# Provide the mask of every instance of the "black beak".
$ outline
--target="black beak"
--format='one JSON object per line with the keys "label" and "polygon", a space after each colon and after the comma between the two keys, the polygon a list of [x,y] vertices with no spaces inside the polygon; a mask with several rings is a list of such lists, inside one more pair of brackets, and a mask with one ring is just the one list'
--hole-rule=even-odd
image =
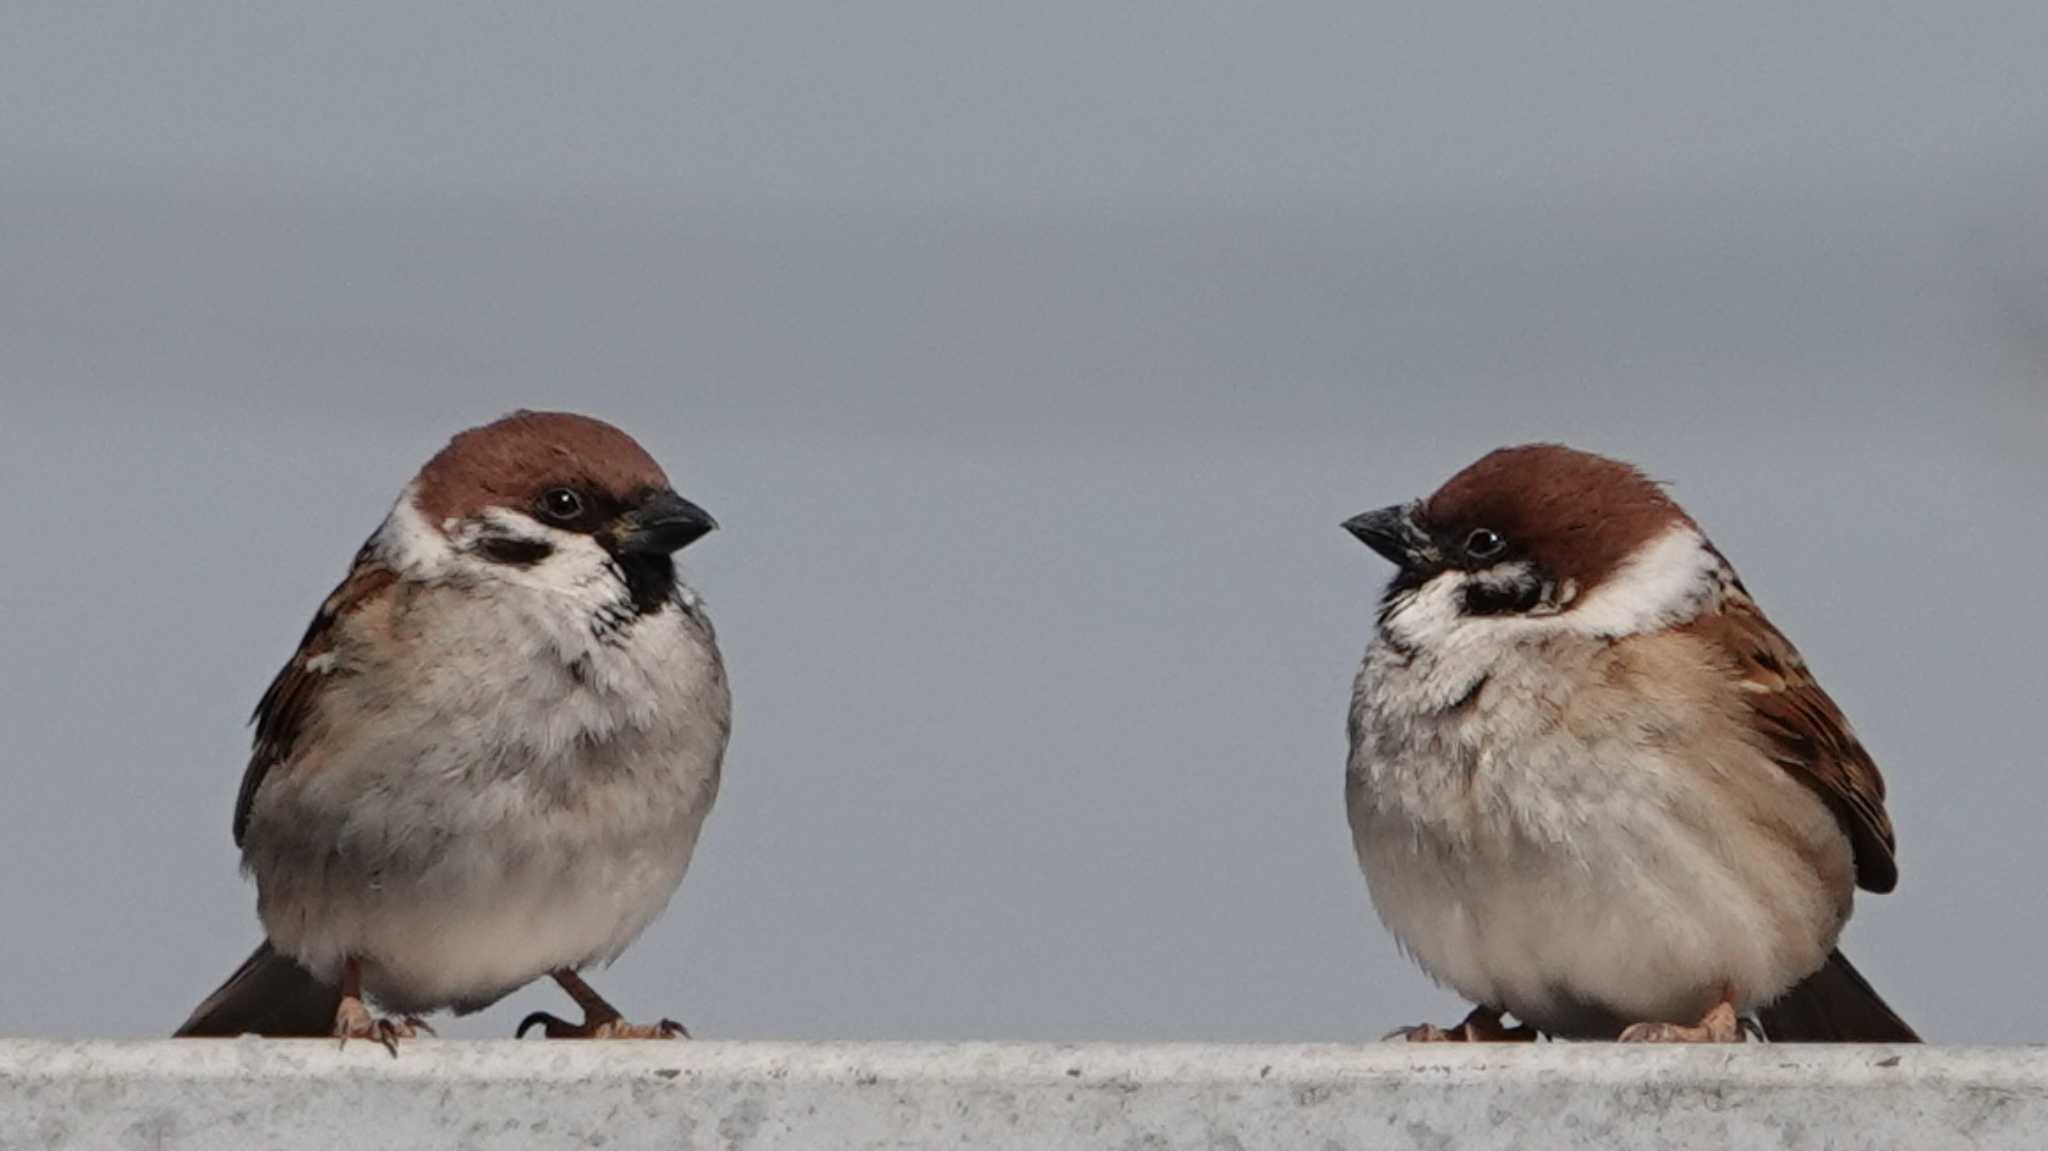
{"label": "black beak", "polygon": [[1342,526],[1361,542],[1404,570],[1412,572],[1427,570],[1440,562],[1434,543],[1415,521],[1415,504],[1391,506],[1363,513],[1346,520]]}
{"label": "black beak", "polygon": [[679,550],[717,528],[716,520],[704,509],[668,490],[662,489],[647,494],[635,508],[621,517],[616,535],[618,551],[626,554],[667,555]]}

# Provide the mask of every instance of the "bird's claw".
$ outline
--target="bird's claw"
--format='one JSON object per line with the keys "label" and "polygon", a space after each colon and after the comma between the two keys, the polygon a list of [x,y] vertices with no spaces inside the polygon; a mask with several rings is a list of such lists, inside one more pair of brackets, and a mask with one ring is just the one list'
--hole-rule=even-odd
{"label": "bird's claw", "polygon": [[586,1020],[580,1024],[573,1024],[549,1012],[537,1011],[524,1018],[515,1032],[515,1037],[522,1038],[531,1028],[540,1027],[546,1039],[686,1039],[691,1036],[683,1025],[665,1018],[652,1025],[634,1025],[617,1016]]}
{"label": "bird's claw", "polygon": [[1382,1036],[1382,1041],[1405,1041],[1411,1043],[1478,1042],[1534,1042],[1540,1035],[1534,1028],[1524,1024],[1509,1027],[1504,1024],[1501,1012],[1482,1007],[1473,1010],[1463,1021],[1449,1028],[1426,1024],[1398,1028]]}
{"label": "bird's claw", "polygon": [[338,1007],[332,1034],[344,1048],[350,1039],[366,1039],[381,1044],[394,1058],[398,1053],[398,1042],[403,1039],[415,1039],[419,1034],[436,1035],[434,1029],[419,1017],[408,1015],[396,1019],[374,1016],[359,997],[345,996]]}
{"label": "bird's claw", "polygon": [[572,1025],[550,1013],[542,1011],[534,1011],[522,1020],[515,1032],[515,1038],[523,1039],[528,1031],[537,1026],[543,1027],[544,1038],[557,1038],[564,1037],[573,1030]]}
{"label": "bird's claw", "polygon": [[1691,1026],[1658,1021],[1635,1023],[1624,1029],[1616,1039],[1621,1043],[1740,1043],[1746,1040],[1745,1029],[1732,1004],[1723,1001],[1707,1012],[1697,1024]]}

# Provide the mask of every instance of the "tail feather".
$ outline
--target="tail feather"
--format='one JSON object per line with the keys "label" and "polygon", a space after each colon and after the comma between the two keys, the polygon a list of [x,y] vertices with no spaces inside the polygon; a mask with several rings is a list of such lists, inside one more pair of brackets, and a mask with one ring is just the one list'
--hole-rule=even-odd
{"label": "tail feather", "polygon": [[1774,1042],[1823,1042],[1918,1043],[1922,1040],[1884,1001],[1838,949],[1821,969],[1795,986],[1780,999],[1758,1011],[1765,1037]]}
{"label": "tail feather", "polygon": [[205,999],[175,1033],[173,1037],[227,1037],[251,1033],[268,1037],[325,1037],[331,1035],[341,998],[340,988],[320,982],[292,959],[277,953],[267,940],[215,991]]}

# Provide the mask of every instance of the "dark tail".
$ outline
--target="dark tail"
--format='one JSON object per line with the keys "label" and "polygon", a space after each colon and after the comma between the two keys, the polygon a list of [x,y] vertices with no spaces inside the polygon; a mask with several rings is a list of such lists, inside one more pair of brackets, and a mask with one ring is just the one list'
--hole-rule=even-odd
{"label": "dark tail", "polygon": [[1919,1036],[1892,1010],[1838,949],[1820,970],[1803,980],[1777,1001],[1761,1009],[1758,1016],[1767,1039],[1776,1042],[1918,1043]]}
{"label": "dark tail", "polygon": [[322,983],[289,958],[278,954],[267,940],[214,992],[198,1006],[173,1037],[226,1037],[251,1033],[269,1037],[326,1037],[332,1034],[341,996],[339,988]]}

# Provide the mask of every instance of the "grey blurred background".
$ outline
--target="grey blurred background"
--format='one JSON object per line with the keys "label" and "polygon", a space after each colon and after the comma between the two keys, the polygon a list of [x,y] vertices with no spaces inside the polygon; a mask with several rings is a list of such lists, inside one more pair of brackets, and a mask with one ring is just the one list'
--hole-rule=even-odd
{"label": "grey blurred background", "polygon": [[[163,1034],[246,953],[257,931],[228,830],[253,701],[409,473],[452,432],[520,405],[583,409],[634,431],[727,527],[686,555],[719,623],[738,697],[726,788],[678,901],[599,985],[635,1017],[671,1013],[710,1037],[1361,1039],[1460,1009],[1403,961],[1372,915],[1340,810],[1344,704],[1384,568],[1336,528],[1352,512],[1421,493],[1489,446],[1546,437],[1626,456],[1673,482],[1854,719],[1890,777],[1904,876],[1896,895],[1861,902],[1848,950],[1907,1016],[1941,1041],[2044,1040],[2042,842],[2048,396],[2048,19],[2036,5],[1265,5],[1040,1],[1031,5],[12,4],[0,43],[0,711],[0,1034]],[[534,989],[446,1033],[497,1034],[558,993]]]}

